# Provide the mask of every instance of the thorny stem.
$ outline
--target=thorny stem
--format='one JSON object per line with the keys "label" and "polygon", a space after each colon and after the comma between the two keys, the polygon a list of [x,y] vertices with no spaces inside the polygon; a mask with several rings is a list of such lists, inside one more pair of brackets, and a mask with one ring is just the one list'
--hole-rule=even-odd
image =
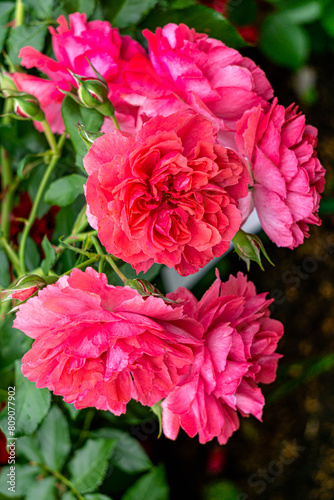
{"label": "thorny stem", "polygon": [[[95,255],[95,256],[76,266],[75,267],[76,269],[80,269],[96,262],[100,259],[100,257],[99,255]],[[68,275],[72,272],[73,269],[70,269],[61,275],[61,276]]]}
{"label": "thorny stem", "polygon": [[118,122],[115,116],[116,115],[112,115],[111,117],[116,129],[119,130],[120,130],[120,127]]}
{"label": "thorny stem", "polygon": [[117,266],[113,259],[113,256],[111,255],[106,255],[105,258],[112,268],[124,283],[127,279],[126,277],[120,270]]}
{"label": "thorny stem", "polygon": [[16,0],[15,15],[15,27],[21,26],[24,22],[24,6],[22,0]]}
{"label": "thorny stem", "polygon": [[41,122],[45,136],[54,155],[55,153],[56,155],[58,146],[54,135],[52,132],[48,123],[45,119],[44,121]]}
{"label": "thorny stem", "polygon": [[97,252],[101,257],[99,263],[99,268],[98,270],[100,273],[103,272],[103,268],[105,260],[105,255],[103,251],[102,247],[95,236],[93,234],[90,238],[94,245]]}
{"label": "thorny stem", "polygon": [[[36,217],[38,208],[48,182],[52,172],[58,161],[61,155],[61,152],[66,138],[66,134],[63,134],[59,140],[58,145],[54,140],[55,148],[51,160],[44,174],[36,195],[29,217],[22,233],[19,250],[19,260],[21,269],[24,274],[26,272],[25,263],[25,249],[28,236]],[[52,142],[54,141],[50,139]]]}

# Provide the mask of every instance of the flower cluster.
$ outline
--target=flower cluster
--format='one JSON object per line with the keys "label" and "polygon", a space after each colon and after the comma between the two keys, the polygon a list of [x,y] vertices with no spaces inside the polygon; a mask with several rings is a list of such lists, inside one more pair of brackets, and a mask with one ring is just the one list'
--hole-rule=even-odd
{"label": "flower cluster", "polygon": [[106,276],[88,267],[85,272],[74,269],[71,274],[42,289],[39,294],[20,306],[14,326],[36,340],[33,346],[23,357],[22,372],[30,380],[36,382],[37,387],[47,387],[79,409],[91,406],[118,414],[125,413],[128,401],[132,398],[151,407],[163,398],[163,428],[167,437],[175,438],[181,425],[191,437],[198,433],[201,443],[217,437],[223,444],[238,426],[237,409],[243,415],[261,416],[264,399],[257,383],[268,383],[274,380],[279,355],[273,352],[284,330],[281,323],[269,318],[269,301],[265,299],[265,294],[256,294],[254,285],[241,274],[222,284],[218,278],[199,303],[187,289],[179,289],[168,297],[172,302],[166,303],[162,298],[153,296],[143,297],[133,288],[108,285]]}
{"label": "flower cluster", "polygon": [[148,53],[128,36],[123,36],[106,21],[87,22],[84,14],[70,14],[70,27],[63,16],[58,19],[59,28],[50,28],[56,61],[27,46],[21,49],[22,64],[28,68],[37,67],[48,76],[48,80],[22,73],[12,75],[18,88],[37,96],[48,121],[56,133],[64,130],[61,114],[62,91],[68,91],[80,82],[73,74],[80,74],[91,82],[99,73],[106,83],[122,132],[114,130],[111,119],[105,119],[103,130],[113,132],[98,140],[84,162],[89,176],[86,188],[90,223],[98,230],[101,241],[109,251],[129,262],[137,270],[147,269],[154,261],[174,268],[184,275],[194,273],[213,258],[224,253],[233,237],[255,206],[264,231],[277,245],[295,248],[309,234],[307,225],[321,223],[317,215],[321,193],[324,188],[324,170],[316,156],[317,130],[305,123],[305,118],[292,105],[286,109],[273,100],[273,90],[264,73],[253,61],[221,42],[184,25],[169,24],[153,33],[148,30],[142,31],[148,43]]}
{"label": "flower cluster", "polygon": [[[61,15],[58,29],[50,28],[56,61],[28,46],[20,51],[23,67],[40,69],[49,79],[21,73],[11,75],[17,89],[37,98],[52,131],[59,134],[65,131],[60,108],[66,92],[74,92],[75,98],[109,105],[102,132],[93,143],[83,161],[88,177],[85,187],[88,220],[108,253],[132,265],[137,272],[147,271],[155,262],[173,268],[185,276],[196,272],[215,257],[221,257],[254,208],[268,237],[279,246],[295,248],[309,235],[308,224],[320,224],[318,213],[325,172],[316,155],[317,130],[305,123],[305,118],[293,104],[286,109],[273,98],[273,90],[264,73],[253,61],[223,43],[184,25],[169,24],[152,32],[142,31],[148,43],[148,54],[139,44],[104,21],[87,22],[85,14],[70,14],[70,25]],[[149,284],[119,287],[108,284],[106,276],[89,267],[84,272],[76,269],[30,296],[19,292],[28,301],[20,305],[14,325],[36,341],[23,358],[22,373],[39,387],[47,387],[78,408],[93,406],[120,415],[131,398],[151,407],[162,400],[163,429],[166,436],[174,440],[181,428],[204,443],[216,437],[222,445],[239,426],[238,414],[261,419],[264,400],[259,384],[273,382],[279,357],[275,350],[283,332],[282,323],[270,318],[267,294],[257,294],[254,285],[241,273],[222,284],[219,276],[200,301],[183,287],[165,297]],[[93,94],[100,87],[101,95]]]}

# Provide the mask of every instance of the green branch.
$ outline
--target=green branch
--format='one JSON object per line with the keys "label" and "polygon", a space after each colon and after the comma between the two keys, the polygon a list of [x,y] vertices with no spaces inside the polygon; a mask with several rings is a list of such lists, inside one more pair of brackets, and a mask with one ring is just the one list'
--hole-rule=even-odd
{"label": "green branch", "polygon": [[114,261],[112,255],[106,255],[105,258],[112,268],[123,282],[125,283],[126,279],[127,280],[126,276],[122,273]]}
{"label": "green branch", "polygon": [[24,274],[26,272],[25,261],[25,251],[27,239],[30,232],[31,228],[35,221],[37,214],[38,208],[47,185],[51,175],[61,155],[62,150],[64,143],[66,139],[66,134],[63,134],[59,140],[58,145],[55,141],[55,146],[54,153],[51,158],[50,162],[44,174],[36,195],[29,217],[22,233],[19,249],[19,260],[22,271]]}

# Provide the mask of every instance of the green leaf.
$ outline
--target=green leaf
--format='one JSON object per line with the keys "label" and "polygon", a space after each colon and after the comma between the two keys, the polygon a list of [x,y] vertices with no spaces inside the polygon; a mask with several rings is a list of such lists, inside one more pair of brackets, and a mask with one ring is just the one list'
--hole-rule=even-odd
{"label": "green leaf", "polygon": [[307,59],[309,54],[309,41],[307,33],[301,26],[294,25],[290,23],[284,14],[274,14],[267,17],[262,26],[262,30],[260,40],[260,46],[264,54],[270,59],[277,64],[283,66],[293,69],[297,69],[303,65]]}
{"label": "green leaf", "polygon": [[52,267],[54,264],[56,260],[56,255],[55,251],[53,247],[49,241],[46,235],[45,235],[43,239],[41,244],[45,255],[45,260],[44,258],[41,264],[42,269],[45,275],[47,275],[49,271]]}
{"label": "green leaf", "polygon": [[63,404],[66,409],[68,412],[71,419],[72,420],[77,420],[75,419],[79,416],[79,412],[81,412],[75,408],[73,404],[70,404],[63,401]]}
{"label": "green leaf", "polygon": [[76,488],[81,493],[87,493],[92,491],[98,487],[102,482],[107,471],[109,459],[117,441],[113,439],[97,439],[95,440],[89,439],[82,448],[75,452],[74,456],[69,464],[69,468],[71,475],[70,479]]}
{"label": "green leaf", "polygon": [[39,19],[46,19],[52,17],[54,4],[54,0],[23,0],[24,5]]}
{"label": "green leaf", "polygon": [[11,491],[8,491],[8,487],[12,485],[7,483],[8,478],[7,476],[10,472],[10,466],[6,466],[2,468],[0,476],[0,494],[4,495],[6,499],[7,498],[15,498],[20,497],[26,494],[28,488],[34,484],[36,476],[41,472],[40,468],[35,466],[15,464],[15,493]]}
{"label": "green leaf", "polygon": [[111,463],[118,466],[122,470],[128,473],[133,474],[146,471],[151,468],[153,464],[140,444],[137,440],[125,433],[123,433],[117,441],[112,457]]}
{"label": "green leaf", "polygon": [[152,468],[153,465],[142,446],[135,438],[130,436],[129,434],[118,429],[104,428],[96,431],[95,435],[102,436],[105,438],[117,439],[111,458],[111,464],[130,474],[140,473]]}
{"label": "green leaf", "polygon": [[128,0],[119,0],[116,2],[109,2],[104,6],[107,14],[106,18],[110,21],[112,25],[114,25],[114,21],[118,13],[122,8],[126,2]]}
{"label": "green leaf", "polygon": [[[91,132],[95,133],[99,132],[102,126],[104,120],[104,116],[100,113],[94,109],[90,109],[83,106],[81,106],[80,111],[82,119],[81,121],[84,125],[86,129],[87,130]],[[77,135],[79,135],[78,130],[77,131]]]}
{"label": "green leaf", "polygon": [[0,331],[0,373],[7,369],[9,369],[17,359],[21,359],[23,355],[31,346],[32,340],[21,331],[12,327],[13,321],[13,315],[7,315],[2,323]]}
{"label": "green leaf", "polygon": [[47,477],[43,479],[35,482],[35,484],[30,487],[26,493],[25,500],[56,500],[57,496],[56,495],[56,491],[58,491],[56,487],[56,477]]}
{"label": "green leaf", "polygon": [[25,263],[26,263],[27,271],[29,272],[37,268],[39,265],[41,258],[38,247],[33,239],[29,236],[28,236],[26,244]]}
{"label": "green leaf", "polygon": [[154,31],[159,26],[163,26],[169,23],[174,23],[178,24],[182,23],[187,24],[190,28],[194,28],[198,33],[205,33],[212,37],[222,41],[230,47],[234,48],[243,47],[246,43],[229,21],[218,12],[202,5],[195,6],[182,9],[164,9],[158,8],[152,11],[144,20],[140,28],[146,27]]}
{"label": "green leaf", "polygon": [[240,2],[230,2],[227,4],[228,14],[228,19],[233,23],[238,26],[242,26],[253,23],[255,16],[256,16],[257,8],[256,4],[254,0],[244,0]]}
{"label": "green leaf", "polygon": [[57,214],[55,220],[56,218],[56,223],[52,241],[58,245],[59,238],[65,235],[69,235],[71,233],[74,222],[76,218],[76,214],[74,208],[75,208],[75,204],[69,206],[61,208]]}
{"label": "green leaf", "polygon": [[51,396],[48,389],[37,389],[35,383],[33,383],[24,377],[21,371],[21,365],[20,361],[16,361],[15,366],[16,394],[16,430],[17,434],[30,434],[35,431],[38,425],[46,415],[50,406]]}
{"label": "green leaf", "polygon": [[158,466],[160,467],[155,467],[149,472],[136,481],[126,492],[122,497],[122,500],[169,500],[169,488],[166,479],[165,472],[163,466]]}
{"label": "green leaf", "polygon": [[[112,500],[110,497],[99,493],[95,493],[91,494],[88,494],[84,496],[84,499],[87,500]],[[61,500],[77,500],[77,497],[75,496],[70,492],[66,492],[61,498]]]}
{"label": "green leaf", "polygon": [[96,493],[92,494],[89,494],[84,496],[85,500],[113,500],[110,497],[102,494]]}
{"label": "green leaf", "polygon": [[11,30],[7,41],[8,55],[11,61],[15,65],[20,65],[20,59],[18,56],[20,49],[25,46],[31,46],[40,51],[44,48],[44,42],[47,32],[47,27],[43,25],[31,26],[22,25]]}
{"label": "green leaf", "polygon": [[39,442],[41,451],[44,457],[44,462],[54,470],[61,470],[70,451],[71,447],[68,424],[66,419],[62,412],[57,406],[53,406],[43,422],[37,433],[37,438]]}
{"label": "green leaf", "polygon": [[67,491],[61,498],[61,500],[77,500],[77,496],[76,496],[69,491]]}
{"label": "green leaf", "polygon": [[305,0],[297,2],[294,0],[293,2],[289,1],[282,1],[279,3],[279,7],[286,18],[290,23],[295,24],[302,24],[306,23],[313,22],[320,18],[322,13],[322,7],[319,1],[313,0]]}
{"label": "green leaf", "polygon": [[4,45],[9,29],[10,28],[5,26],[9,21],[11,17],[13,10],[14,12],[15,3],[11,2],[6,2],[6,1],[0,3],[0,51],[2,51],[4,46]]}
{"label": "green leaf", "polygon": [[[64,2],[56,2],[56,9],[54,10],[53,17],[55,19],[57,19],[59,15],[66,13],[71,15],[73,12],[77,12],[86,13],[88,19],[90,18],[96,9],[97,4],[97,0],[67,0]],[[102,15],[101,16],[97,19],[101,19]],[[115,2],[110,2],[113,3]]]}
{"label": "green leaf", "polygon": [[184,8],[197,5],[197,2],[194,0],[174,0],[171,6],[172,9],[184,9]]}
{"label": "green leaf", "polygon": [[15,6],[15,2],[5,1],[1,1],[0,4],[0,25],[2,26],[7,23],[11,13]]}
{"label": "green leaf", "polygon": [[61,178],[51,183],[46,192],[44,196],[45,202],[51,205],[55,205],[63,207],[71,205],[78,196],[83,193],[83,186],[87,179],[83,176],[78,174],[72,174]]}
{"label": "green leaf", "polygon": [[160,438],[162,433],[162,417],[163,409],[162,411],[161,401],[155,403],[151,408],[154,414],[157,416],[159,424],[159,433],[158,438]]}
{"label": "green leaf", "polygon": [[28,461],[32,461],[36,462],[41,463],[43,462],[43,458],[42,453],[39,447],[39,445],[35,436],[22,436],[17,439],[17,451],[19,456],[23,455]]}
{"label": "green leaf", "polygon": [[40,155],[33,154],[24,157],[19,163],[17,169],[17,174],[22,180],[25,176],[24,169],[30,164],[35,164],[35,166],[42,162],[42,157],[41,159]]}
{"label": "green leaf", "polygon": [[79,135],[76,126],[77,124],[82,122],[82,118],[80,109],[80,105],[76,102],[69,96],[65,96],[62,105],[61,111],[65,126],[67,132],[69,133],[71,141],[77,155],[83,158],[86,153],[86,148]]}
{"label": "green leaf", "polygon": [[121,7],[113,21],[113,25],[114,25],[120,28],[124,28],[138,23],[153,7],[157,4],[158,0],[127,0],[123,2]]}
{"label": "green leaf", "polygon": [[78,8],[76,10],[82,13],[86,13],[87,18],[89,19],[92,15],[93,14],[96,7],[96,0],[79,0],[78,4]]}
{"label": "green leaf", "polygon": [[329,36],[334,37],[334,3],[331,3],[324,11],[324,13],[321,19],[321,23],[324,29]]}
{"label": "green leaf", "polygon": [[84,125],[86,129],[92,132],[99,132],[102,126],[104,118],[100,113],[95,110],[84,108],[67,95],[64,99],[62,105],[62,109],[61,111],[67,133],[68,132],[77,156],[76,164],[82,168],[82,158],[86,155],[87,151],[86,147],[79,134],[76,126],[78,123]]}
{"label": "green leaf", "polygon": [[0,249],[0,285],[1,287],[6,288],[10,285],[11,281],[10,275],[9,272],[9,261],[7,255],[4,250]]}

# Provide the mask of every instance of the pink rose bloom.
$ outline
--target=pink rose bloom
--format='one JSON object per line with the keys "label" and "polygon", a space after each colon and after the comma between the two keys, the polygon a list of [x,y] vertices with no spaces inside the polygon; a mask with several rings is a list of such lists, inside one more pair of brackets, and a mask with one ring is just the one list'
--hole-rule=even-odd
{"label": "pink rose bloom", "polygon": [[[210,38],[205,34],[198,33],[184,25],[167,24],[164,28],[157,28],[156,34],[144,29],[143,34],[148,40],[150,61],[140,54],[132,59],[125,74],[126,82],[135,94],[124,97],[131,102],[140,105],[143,119],[161,114],[165,115],[189,107],[213,121],[220,131],[235,131],[236,123],[242,116],[245,111],[259,104],[266,108],[274,93],[263,71],[250,59],[242,56],[239,52],[228,47],[220,41]],[[227,133],[222,134],[222,140],[227,140]]]}
{"label": "pink rose bloom", "polygon": [[145,51],[139,44],[128,36],[121,36],[117,28],[112,28],[109,22],[101,21],[86,22],[86,14],[77,12],[69,15],[70,23],[70,28],[66,19],[63,15],[58,18],[59,27],[55,30],[52,26],[48,28],[52,36],[52,45],[57,61],[52,59],[29,46],[22,48],[19,55],[22,59],[22,65],[28,68],[37,68],[47,75],[48,79],[41,78],[21,73],[13,73],[13,79],[20,90],[33,94],[39,99],[40,103],[53,132],[64,133],[64,126],[61,115],[61,104],[65,96],[58,88],[70,92],[71,86],[78,87],[68,70],[82,76],[96,78],[95,74],[88,62],[87,58],[98,72],[105,78],[109,87],[109,97],[116,108],[116,113],[120,119],[128,121],[128,115],[132,115],[133,121],[135,116],[135,110],[121,99],[120,94],[123,88],[122,74],[133,56],[139,53],[145,58]]}
{"label": "pink rose bloom", "polygon": [[252,415],[261,420],[264,398],[257,383],[269,383],[274,381],[278,360],[281,356],[275,352],[277,344],[283,333],[283,325],[278,321],[269,318],[269,306],[273,300],[266,300],[266,293],[256,294],[255,285],[239,272],[236,278],[231,276],[225,284],[218,278],[199,302],[188,290],[181,288],[167,296],[182,305],[186,314],[202,324],[204,345],[197,348],[195,359],[187,374],[181,377],[176,387],[162,403],[163,411],[162,421],[164,434],[171,439],[176,439],[181,426],[192,437],[198,434],[200,443],[204,443],[216,437],[221,445],[225,443],[239,425],[237,410],[244,416]]}
{"label": "pink rose bloom", "polygon": [[325,182],[325,169],[321,166],[315,150],[317,143],[317,130],[313,127],[305,124],[305,116],[301,114],[296,106],[292,105],[286,109],[277,103],[275,98],[267,114],[259,106],[246,112],[237,125],[236,141],[240,151],[249,161],[252,174],[252,189],[248,197],[242,204],[245,219],[255,206],[264,231],[277,246],[287,247],[292,249],[303,243],[304,238],[309,236],[308,224],[320,225],[321,222],[317,214],[319,209],[320,195],[323,191]]}
{"label": "pink rose bloom", "polygon": [[108,252],[131,264],[138,271],[146,271],[155,262],[174,267],[182,276],[194,273],[216,256],[220,256],[229,248],[230,242],[240,226],[241,215],[237,207],[237,200],[248,193],[248,176],[245,165],[233,151],[216,144],[212,123],[191,111],[175,113],[166,118],[160,116],[152,119],[143,126],[136,137],[117,131],[102,136],[95,141],[84,159],[84,166],[89,175],[86,186],[86,196],[88,208],[88,219],[92,227],[98,230],[98,235]]}
{"label": "pink rose bloom", "polygon": [[193,336],[201,334],[201,326],[183,314],[182,307],[172,307],[159,298],[154,297],[142,298],[135,289],[108,285],[106,275],[98,273],[90,267],[83,272],[75,268],[69,276],[63,276],[53,285],[49,285],[20,307],[13,325],[35,340],[31,349],[23,356],[22,373],[40,388],[47,387],[57,395],[62,395],[65,401],[74,404],[76,408],[94,407],[112,412],[117,415],[125,412],[127,403],[132,397],[145,405],[153,405],[168,394],[193,360],[193,348],[201,342]]}

